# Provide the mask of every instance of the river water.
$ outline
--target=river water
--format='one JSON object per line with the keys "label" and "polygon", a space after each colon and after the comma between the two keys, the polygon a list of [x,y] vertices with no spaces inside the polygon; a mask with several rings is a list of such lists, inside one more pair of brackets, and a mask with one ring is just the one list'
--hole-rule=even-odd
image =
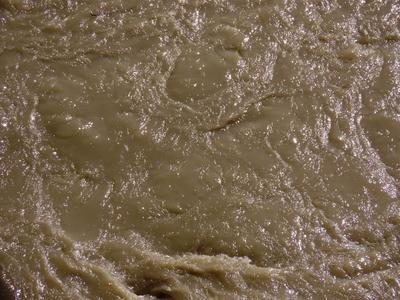
{"label": "river water", "polygon": [[398,1],[342,0],[187,0],[167,1],[111,0],[0,0],[0,297],[7,299],[399,299],[400,290],[400,5]]}

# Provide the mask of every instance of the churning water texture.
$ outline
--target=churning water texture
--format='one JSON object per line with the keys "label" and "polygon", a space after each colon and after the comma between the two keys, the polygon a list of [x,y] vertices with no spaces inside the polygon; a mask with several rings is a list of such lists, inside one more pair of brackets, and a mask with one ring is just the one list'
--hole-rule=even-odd
{"label": "churning water texture", "polygon": [[1,299],[157,299],[400,299],[400,2],[396,0],[373,1],[365,0],[142,0],[0,0],[0,293]]}

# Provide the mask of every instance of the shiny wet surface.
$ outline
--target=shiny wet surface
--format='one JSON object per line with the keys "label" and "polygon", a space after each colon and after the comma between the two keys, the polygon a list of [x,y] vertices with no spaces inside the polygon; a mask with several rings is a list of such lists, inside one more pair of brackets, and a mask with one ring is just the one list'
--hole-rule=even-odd
{"label": "shiny wet surface", "polygon": [[400,32],[400,5],[395,1],[190,1],[46,1],[0,0],[0,242],[0,261],[5,278],[0,285],[3,292],[25,299],[132,299],[136,298],[207,299],[333,298],[394,299],[400,295]]}

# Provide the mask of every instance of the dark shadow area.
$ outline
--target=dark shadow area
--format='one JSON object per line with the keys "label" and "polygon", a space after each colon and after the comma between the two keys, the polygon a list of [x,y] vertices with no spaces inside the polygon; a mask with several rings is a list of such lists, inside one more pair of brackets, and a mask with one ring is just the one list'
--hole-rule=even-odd
{"label": "dark shadow area", "polygon": [[12,282],[3,271],[4,270],[0,269],[0,299],[3,300],[19,300],[20,298],[18,295],[16,287],[14,286]]}
{"label": "dark shadow area", "polygon": [[165,290],[165,284],[163,281],[155,279],[147,278],[136,280],[134,284],[132,281],[129,285],[134,288],[134,291],[136,295],[141,296],[150,296],[156,299],[174,299],[173,295],[169,292],[170,291]]}

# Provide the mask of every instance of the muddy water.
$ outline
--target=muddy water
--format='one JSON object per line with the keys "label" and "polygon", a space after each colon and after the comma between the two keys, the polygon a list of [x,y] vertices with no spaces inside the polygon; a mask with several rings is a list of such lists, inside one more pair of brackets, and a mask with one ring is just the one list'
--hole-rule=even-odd
{"label": "muddy water", "polygon": [[278,298],[301,299],[394,299],[400,297],[400,7],[399,1],[258,0],[100,1],[0,0],[0,294],[3,299],[265,299]]}

